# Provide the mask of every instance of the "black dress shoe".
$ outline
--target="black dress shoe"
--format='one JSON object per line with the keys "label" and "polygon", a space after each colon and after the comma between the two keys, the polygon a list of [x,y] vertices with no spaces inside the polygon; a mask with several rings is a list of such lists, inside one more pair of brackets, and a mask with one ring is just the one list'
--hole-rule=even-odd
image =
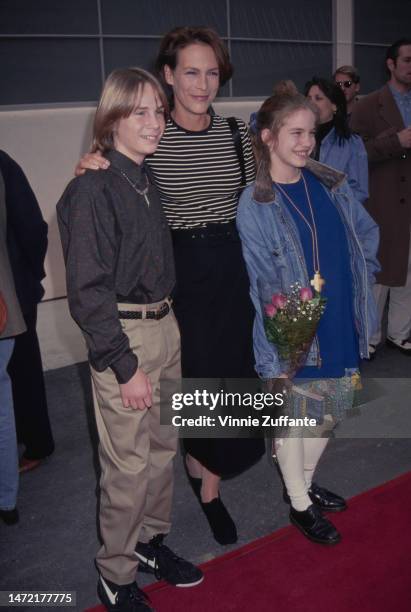
{"label": "black dress shoe", "polygon": [[289,517],[291,522],[309,539],[314,542],[327,545],[333,545],[341,541],[341,536],[340,535],[332,523],[322,515],[321,509],[313,504],[304,511],[298,511],[291,507]]}
{"label": "black dress shoe", "polygon": [[331,512],[339,512],[343,511],[347,509],[347,504],[345,500],[340,496],[314,483],[313,483],[308,491],[308,495],[313,503],[324,511]]}
{"label": "black dress shoe", "polygon": [[11,510],[0,510],[0,517],[4,522],[5,524],[9,525],[13,525],[19,522],[19,514],[17,508],[15,508]]}

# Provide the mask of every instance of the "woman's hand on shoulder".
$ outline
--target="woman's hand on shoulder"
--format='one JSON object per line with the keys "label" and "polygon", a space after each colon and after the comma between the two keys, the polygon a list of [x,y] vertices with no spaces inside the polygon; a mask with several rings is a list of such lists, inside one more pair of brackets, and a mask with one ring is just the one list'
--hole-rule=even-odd
{"label": "woman's hand on shoulder", "polygon": [[86,170],[98,170],[102,169],[105,170],[109,167],[110,163],[107,159],[102,156],[101,152],[98,151],[94,153],[88,153],[82,157],[75,168],[75,176],[79,176],[84,174]]}

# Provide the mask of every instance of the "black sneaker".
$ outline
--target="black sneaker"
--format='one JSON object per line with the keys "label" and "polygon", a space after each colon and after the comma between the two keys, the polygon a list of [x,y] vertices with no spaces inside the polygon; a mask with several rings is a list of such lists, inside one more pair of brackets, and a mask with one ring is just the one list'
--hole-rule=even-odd
{"label": "black sneaker", "polygon": [[100,575],[97,587],[97,592],[101,601],[108,610],[114,612],[154,612],[154,608],[151,605],[148,597],[138,586],[136,582],[125,585],[118,585],[112,582]]}
{"label": "black sneaker", "polygon": [[189,587],[197,585],[202,582],[204,577],[202,571],[191,563],[178,556],[166,546],[163,544],[164,534],[159,534],[152,538],[149,543],[144,543],[138,542],[135,553],[139,560],[138,570],[153,574],[159,580],[163,579],[174,586],[181,587]]}

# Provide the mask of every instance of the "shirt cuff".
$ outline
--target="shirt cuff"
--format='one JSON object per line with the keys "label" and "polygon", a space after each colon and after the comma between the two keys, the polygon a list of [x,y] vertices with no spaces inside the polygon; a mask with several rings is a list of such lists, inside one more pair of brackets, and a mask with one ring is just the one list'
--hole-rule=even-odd
{"label": "shirt cuff", "polygon": [[263,368],[257,368],[257,372],[260,379],[264,380],[276,378],[282,373],[280,369],[276,369],[270,368],[270,369],[262,367]]}
{"label": "shirt cuff", "polygon": [[119,384],[124,384],[128,382],[136,372],[138,368],[138,360],[136,355],[130,350],[119,359],[110,366],[114,373]]}

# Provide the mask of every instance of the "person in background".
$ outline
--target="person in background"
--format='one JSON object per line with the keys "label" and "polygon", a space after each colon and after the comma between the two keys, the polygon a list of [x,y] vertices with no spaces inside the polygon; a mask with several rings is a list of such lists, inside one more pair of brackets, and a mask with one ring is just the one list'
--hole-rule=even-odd
{"label": "person in background", "polygon": [[[264,102],[257,115],[256,126],[257,181],[245,189],[239,203],[237,222],[250,279],[251,295],[255,308],[254,349],[258,372],[267,390],[291,388],[291,402],[295,401],[294,385],[311,394],[312,401],[302,406],[303,413],[315,407],[317,424],[312,427],[291,427],[276,434],[275,451],[286,489],[285,498],[290,505],[290,521],[309,539],[317,543],[332,545],[340,541],[340,534],[323,512],[346,510],[345,499],[314,483],[314,473],[335,425],[352,406],[353,397],[352,376],[358,368],[360,357],[368,357],[368,338],[376,323],[376,311],[372,293],[374,274],[379,268],[375,255],[378,244],[378,227],[354,196],[343,174],[310,159],[310,155],[315,146],[316,123],[318,112],[316,106],[290,85],[287,92],[282,82],[280,89]],[[276,302],[279,309],[284,308],[288,296],[297,284],[312,296],[312,286],[327,300],[315,337],[300,363],[292,366],[281,358],[278,346],[266,338],[263,307],[274,308],[271,297],[282,298],[282,303]],[[267,286],[269,290],[268,298],[263,292]]]}
{"label": "person in background", "polygon": [[358,70],[353,66],[349,65],[345,65],[340,67],[334,72],[333,79],[336,84],[340,87],[345,96],[347,107],[347,114],[349,120],[353,109],[353,108],[357,100],[357,97],[360,91],[360,76]]}
{"label": "person in background", "polygon": [[15,339],[20,334],[24,333],[26,329],[16,294],[7,246],[7,212],[5,200],[5,186],[2,174],[0,171],[0,297],[2,304],[3,312],[6,312],[6,319],[0,330],[0,518],[8,525],[12,525],[18,522],[17,498],[19,477],[18,472],[18,454],[15,425],[13,410],[13,401],[11,383],[7,368],[13,351]]}
{"label": "person in background", "polygon": [[70,182],[57,206],[58,220],[66,266],[68,300],[71,314],[83,332],[89,353],[99,445],[101,471],[100,490],[100,530],[103,543],[96,560],[99,573],[98,594],[107,609],[116,612],[146,612],[153,609],[135,580],[137,567],[180,587],[194,586],[203,580],[202,572],[190,563],[173,553],[162,541],[169,531],[173,486],[173,461],[177,448],[178,430],[171,425],[160,425],[160,409],[166,409],[173,386],[181,379],[180,336],[169,298],[175,283],[171,238],[158,192],[144,163],[145,156],[155,152],[164,130],[167,101],[158,80],[139,67],[115,70],[106,81],[95,116],[93,148],[102,152],[111,163],[107,172],[88,172]]}
{"label": "person in background", "polygon": [[317,106],[319,114],[319,122],[316,135],[316,146],[313,152],[314,159],[345,173],[349,184],[355,197],[362,203],[368,198],[368,160],[364,144],[359,136],[352,133],[347,121],[346,101],[344,95],[338,85],[328,80],[314,76],[304,87],[305,95]]}
{"label": "person in background", "polygon": [[351,119],[351,127],[363,138],[368,155],[370,178],[370,197],[366,204],[367,209],[380,227],[381,239],[378,255],[382,267],[375,289],[379,315],[379,327],[370,341],[370,353],[374,354],[382,339],[382,321],[386,303],[389,296],[387,345],[406,355],[411,355],[411,131],[411,38],[405,38],[397,41],[386,50],[386,67],[390,78],[382,88],[362,98],[355,104]]}
{"label": "person in background", "polygon": [[17,295],[26,325],[27,331],[16,337],[13,353],[8,368],[12,384],[14,409],[18,442],[24,445],[25,449],[20,459],[20,472],[24,472],[35,468],[54,451],[54,442],[49,418],[40,348],[36,330],[37,314],[37,307],[45,292],[41,283],[45,276],[44,263],[48,243],[47,236],[48,227],[43,219],[38,202],[22,169],[6,152],[0,150],[0,166],[5,186],[5,198],[7,213],[7,243]]}
{"label": "person in background", "polygon": [[[182,371],[184,377],[201,379],[250,378],[255,376],[252,346],[253,309],[249,296],[249,284],[235,221],[240,190],[255,177],[253,154],[247,128],[243,121],[235,119],[234,131],[226,118],[209,113],[219,89],[232,77],[232,67],[226,46],[215,31],[202,27],[179,27],[166,34],[160,44],[156,68],[171,97],[171,114],[156,153],[147,159],[161,196],[165,214],[172,232],[176,269],[175,309],[182,336]],[[222,545],[234,543],[237,539],[236,525],[222,501],[219,489],[221,477],[235,475],[248,468],[264,454],[264,442],[260,439],[189,438],[183,440],[186,465],[191,485],[216,539]],[[80,167],[103,168],[107,165],[97,156],[89,156],[80,162]]]}

